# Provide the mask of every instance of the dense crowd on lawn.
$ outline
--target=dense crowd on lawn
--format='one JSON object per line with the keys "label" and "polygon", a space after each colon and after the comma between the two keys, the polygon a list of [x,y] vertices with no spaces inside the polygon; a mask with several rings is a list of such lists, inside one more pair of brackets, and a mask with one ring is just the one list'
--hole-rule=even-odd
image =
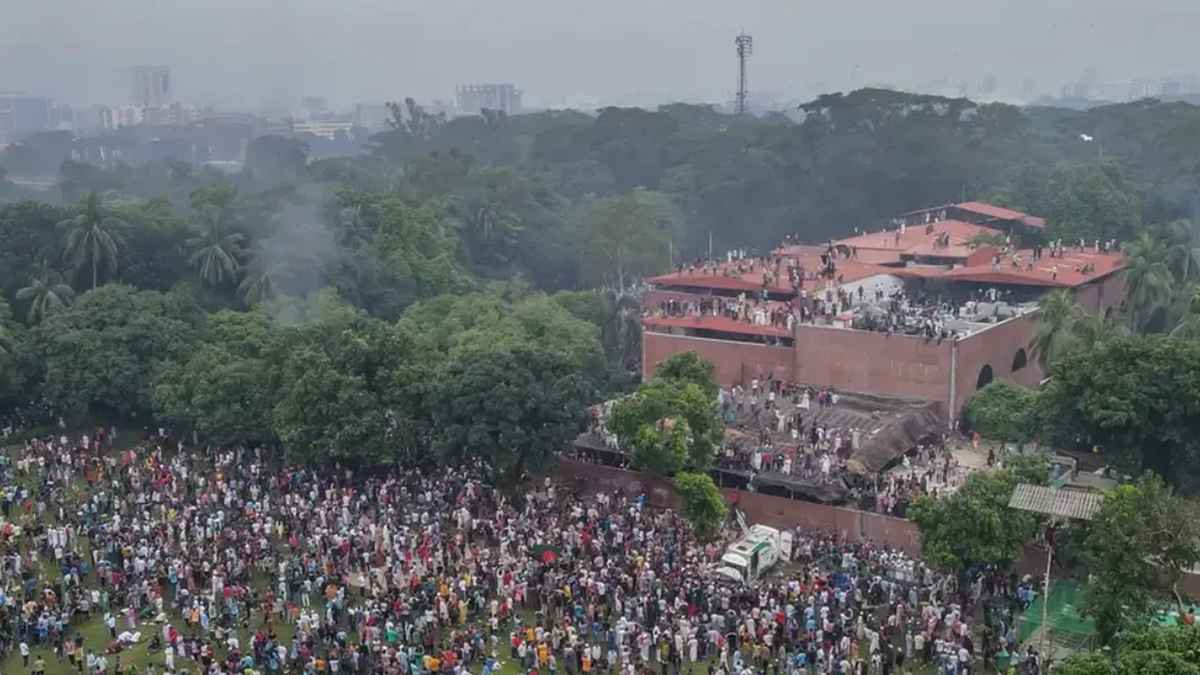
{"label": "dense crowd on lawn", "polygon": [[[155,433],[130,450],[111,450],[115,427],[78,438],[54,437],[9,451],[2,484],[0,650],[21,655],[28,673],[55,659],[82,673],[130,673],[130,646],[148,647],[152,673],[492,673],[515,665],[519,672],[558,673],[891,673],[920,661],[959,673],[1012,638],[1010,624],[1000,624],[981,645],[969,625],[982,596],[1017,597],[1016,581],[984,570],[963,587],[902,554],[867,542],[846,543],[836,535],[799,530],[786,571],[748,588],[721,583],[707,571],[722,551],[722,542],[698,542],[676,512],[649,508],[638,495],[603,492],[584,497],[561,485],[540,482],[514,497],[485,485],[483,466],[356,475],[339,468],[280,468],[258,449],[193,449]],[[105,641],[86,641],[78,629],[88,621],[106,625]]]}

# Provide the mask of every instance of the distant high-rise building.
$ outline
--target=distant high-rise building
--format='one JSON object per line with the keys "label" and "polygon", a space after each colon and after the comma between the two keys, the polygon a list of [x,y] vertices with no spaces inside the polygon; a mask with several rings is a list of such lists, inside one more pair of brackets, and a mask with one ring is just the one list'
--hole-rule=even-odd
{"label": "distant high-rise building", "polygon": [[172,84],[168,66],[136,66],[131,68],[131,104],[145,108],[157,108],[166,106],[171,102],[172,90]]}
{"label": "distant high-rise building", "polygon": [[0,93],[0,135],[9,141],[18,140],[26,134],[50,129],[50,118],[51,102],[50,98],[19,93]]}
{"label": "distant high-rise building", "polygon": [[301,105],[304,109],[309,120],[320,120],[327,119],[330,114],[328,101],[325,97],[315,96],[308,96],[301,99]]}
{"label": "distant high-rise building", "polygon": [[353,118],[356,125],[374,131],[386,129],[391,118],[390,110],[383,104],[364,104],[360,103],[355,106]]}
{"label": "distant high-rise building", "polygon": [[477,115],[485,109],[503,112],[510,115],[516,114],[521,111],[521,100],[522,92],[512,84],[476,84],[458,86],[456,93],[457,108],[462,114]]}

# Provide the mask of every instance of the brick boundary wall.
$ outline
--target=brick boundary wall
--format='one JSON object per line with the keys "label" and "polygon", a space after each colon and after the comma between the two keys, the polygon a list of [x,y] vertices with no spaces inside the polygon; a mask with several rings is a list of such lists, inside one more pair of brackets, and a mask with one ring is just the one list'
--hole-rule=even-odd
{"label": "brick boundary wall", "polygon": [[[865,538],[880,542],[917,556],[920,552],[919,530],[910,521],[863,511],[726,488],[721,490],[728,502],[744,512],[748,523],[760,523],[780,528],[803,527],[837,531],[851,541],[858,541]],[[619,490],[631,495],[646,493],[648,503],[659,507],[678,508],[680,503],[671,481],[657,476],[560,457],[557,474],[559,479],[582,490],[585,494],[602,490]]]}
{"label": "brick boundary wall", "polygon": [[[920,556],[920,536],[918,527],[910,521],[869,512],[726,488],[721,490],[729,503],[741,509],[750,524],[762,523],[779,528],[803,527],[837,531],[851,541],[867,539],[894,547],[914,556]],[[679,509],[680,503],[671,481],[657,476],[560,457],[556,476],[564,482],[579,487],[585,494],[603,490],[619,490],[633,496],[646,493],[648,503],[658,507]],[[1045,572],[1045,551],[1034,544],[1027,543],[1012,567],[1019,574],[1039,578]],[[1180,584],[1180,590],[1192,598],[1200,598],[1200,574],[1185,574]]]}

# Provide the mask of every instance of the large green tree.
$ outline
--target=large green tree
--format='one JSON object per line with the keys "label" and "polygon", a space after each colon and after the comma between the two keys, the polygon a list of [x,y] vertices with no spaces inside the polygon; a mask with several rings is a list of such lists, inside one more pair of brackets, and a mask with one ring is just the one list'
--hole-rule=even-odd
{"label": "large green tree", "polygon": [[428,401],[436,446],[443,460],[453,463],[484,459],[491,468],[495,480],[506,486],[515,485],[527,472],[541,469],[583,429],[585,408],[595,395],[573,361],[564,351],[544,347],[528,346],[511,349],[468,351],[452,359],[438,372],[429,388]]}
{"label": "large green tree", "polygon": [[1189,494],[1200,488],[1200,473],[1194,466],[1200,449],[1200,343],[1162,336],[1115,337],[1090,348],[1080,348],[1063,357],[1051,368],[1051,380],[1039,398],[1044,424],[1060,438],[1075,439],[1087,447],[1100,446],[1109,462],[1135,476],[1150,469]]}
{"label": "large green tree", "polygon": [[348,306],[333,293],[324,292],[289,310],[277,309],[288,321],[277,346],[280,350],[277,392],[271,418],[275,432],[289,457],[314,463],[331,459],[360,464],[380,464],[398,460],[400,447],[392,435],[398,420],[413,414],[407,407],[406,388],[412,384],[409,362],[414,351],[407,333]]}
{"label": "large green tree", "polygon": [[624,293],[636,279],[666,271],[669,264],[669,242],[678,217],[668,198],[658,193],[636,191],[622,196],[598,200],[587,208],[582,217],[581,231],[582,243],[581,257],[586,281],[598,286],[605,285]]}
{"label": "large green tree", "polygon": [[163,362],[154,374],[152,396],[156,415],[184,428],[192,429],[208,442],[220,443],[272,441],[275,437],[272,421],[272,410],[277,392],[278,364],[281,356],[279,328],[264,312],[243,312],[223,311],[208,316],[200,332],[197,347],[178,359]]}
{"label": "large green tree", "polygon": [[73,414],[92,411],[144,418],[151,410],[152,374],[159,363],[179,359],[190,350],[196,338],[196,328],[201,316],[199,309],[180,296],[138,290],[122,285],[109,285],[83,294],[72,306],[45,318],[35,331],[38,354],[45,369],[42,396],[57,409]]}
{"label": "large green tree", "polygon": [[1200,511],[1192,501],[1176,496],[1165,483],[1152,475],[1141,478],[1136,484],[1122,485],[1106,493],[1101,508],[1092,521],[1085,543],[1092,579],[1087,588],[1086,610],[1095,617],[1101,638],[1108,645],[1123,628],[1141,624],[1151,616],[1155,598],[1173,597],[1184,611],[1177,587],[1184,573],[1200,562]]}
{"label": "large green tree", "polygon": [[1019,465],[996,471],[972,473],[955,493],[946,497],[920,496],[910,507],[906,515],[920,527],[922,556],[935,567],[960,573],[976,564],[994,564],[1005,568],[1017,557],[1021,548],[1037,531],[1038,517],[1031,513],[1009,509],[1008,504],[1014,488],[1020,482],[1045,482],[1045,466],[1043,462],[1040,467]]}
{"label": "large green tree", "polygon": [[687,438],[687,457],[685,465],[695,470],[704,470],[711,464],[724,437],[724,426],[720,417],[716,398],[709,396],[704,387],[693,382],[656,378],[644,384],[634,393],[621,399],[614,405],[608,425],[625,448],[634,449],[639,466],[667,474],[671,468],[678,469],[677,462],[661,455],[662,451],[672,453],[675,447],[671,433],[672,427],[684,428],[679,425],[671,425],[666,422],[676,417],[686,422]]}

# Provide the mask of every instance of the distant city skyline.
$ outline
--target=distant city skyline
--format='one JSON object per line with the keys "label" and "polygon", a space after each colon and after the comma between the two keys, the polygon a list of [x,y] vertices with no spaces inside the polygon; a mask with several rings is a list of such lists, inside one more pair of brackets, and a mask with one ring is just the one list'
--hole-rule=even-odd
{"label": "distant city skyline", "polygon": [[1194,63],[1193,36],[1200,25],[1200,6],[1183,0],[1150,0],[1121,7],[1108,0],[1083,4],[1066,0],[1013,0],[1008,3],[966,4],[942,0],[906,4],[873,2],[816,7],[765,0],[729,4],[706,0],[613,0],[604,4],[517,0],[505,3],[354,0],[333,4],[318,0],[296,0],[267,9],[241,0],[217,0],[199,5],[172,0],[112,0],[103,13],[92,12],[79,0],[46,0],[36,3],[10,3],[0,28],[0,58],[7,65],[0,88],[18,89],[72,103],[114,102],[126,99],[128,68],[144,63],[169,65],[179,100],[250,110],[273,100],[323,96],[341,110],[359,102],[412,98],[452,100],[457,85],[474,82],[518,82],[528,108],[571,98],[616,101],[649,92],[652,102],[681,100],[720,103],[731,100],[737,83],[733,37],[742,29],[755,37],[751,91],[775,91],[799,98],[829,91],[848,91],[881,81],[911,91],[942,81],[951,92],[963,81],[976,85],[991,77],[999,94],[1020,95],[1027,80],[1035,82],[1038,94],[1051,94],[1089,74],[1104,82],[1186,75]]}

